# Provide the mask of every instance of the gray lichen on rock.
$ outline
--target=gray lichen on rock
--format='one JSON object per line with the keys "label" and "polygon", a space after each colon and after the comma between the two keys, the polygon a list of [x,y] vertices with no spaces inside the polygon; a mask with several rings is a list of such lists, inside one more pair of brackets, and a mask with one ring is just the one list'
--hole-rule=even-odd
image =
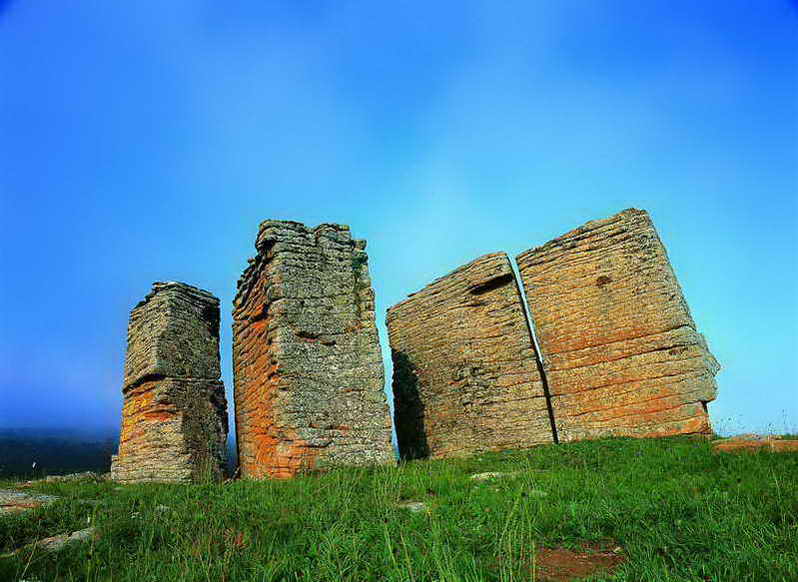
{"label": "gray lichen on rock", "polygon": [[242,477],[289,477],[302,470],[334,466],[393,462],[391,427],[384,390],[384,372],[374,315],[374,299],[364,241],[352,239],[348,225],[322,224],[312,229],[298,222],[270,220],[261,223],[256,243],[257,254],[239,280],[234,306],[234,366],[237,437]]}
{"label": "gray lichen on rock", "polygon": [[208,292],[182,283],[156,282],[150,294],[132,310],[128,330],[128,349],[125,370],[124,397],[119,452],[112,460],[112,479],[123,482],[152,481],[194,481],[221,478],[226,454],[227,410],[223,384],[219,379],[219,300]]}

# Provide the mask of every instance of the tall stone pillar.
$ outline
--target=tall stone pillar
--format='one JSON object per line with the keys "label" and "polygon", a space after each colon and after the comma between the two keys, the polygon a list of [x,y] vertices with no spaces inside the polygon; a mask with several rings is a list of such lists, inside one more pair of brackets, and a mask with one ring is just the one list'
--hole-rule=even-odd
{"label": "tall stone pillar", "polygon": [[237,441],[241,474],[245,477],[291,477],[300,471],[337,466],[394,463],[390,419],[384,389],[383,365],[374,316],[374,296],[369,275],[364,241],[352,239],[348,225],[324,224],[311,229],[297,222],[270,220],[261,223],[256,242],[257,254],[239,280],[234,306],[233,347]]}
{"label": "tall stone pillar", "polygon": [[554,441],[545,392],[519,291],[508,257],[503,252],[483,256],[438,279],[388,310],[387,321],[394,366],[395,423],[401,456],[409,458],[461,456],[483,451],[522,448]]}
{"label": "tall stone pillar", "polygon": [[227,414],[224,387],[220,380],[219,341],[219,300],[206,291],[178,282],[155,282],[151,292],[131,312],[128,330],[128,343],[123,391],[124,396],[119,451],[112,459],[112,479],[122,482],[158,481],[171,482],[216,479],[222,476],[226,456]]}
{"label": "tall stone pillar", "polygon": [[664,248],[647,212],[630,208],[610,218],[590,222],[546,244],[520,254],[517,259],[540,346],[560,440],[567,441],[613,436],[660,436],[710,432],[706,403],[715,399],[716,390],[715,375],[720,367],[696,328]]}

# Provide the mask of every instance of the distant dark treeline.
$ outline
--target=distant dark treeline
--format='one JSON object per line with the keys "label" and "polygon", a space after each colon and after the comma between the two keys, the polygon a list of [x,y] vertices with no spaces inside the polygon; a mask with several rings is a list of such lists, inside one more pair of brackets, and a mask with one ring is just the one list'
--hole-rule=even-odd
{"label": "distant dark treeline", "polygon": [[117,434],[111,431],[91,433],[65,430],[27,429],[0,429],[0,478],[13,476],[18,477],[38,477],[44,475],[68,473],[82,471],[106,472],[110,470],[110,456],[115,452],[117,444]]}
{"label": "distant dark treeline", "polygon": [[[0,479],[12,477],[35,478],[50,475],[89,471],[104,473],[110,471],[110,457],[116,452],[118,444],[118,433],[112,430],[86,431],[76,431],[64,429],[0,429]],[[229,470],[231,474],[235,466],[235,443],[229,440],[228,447]]]}

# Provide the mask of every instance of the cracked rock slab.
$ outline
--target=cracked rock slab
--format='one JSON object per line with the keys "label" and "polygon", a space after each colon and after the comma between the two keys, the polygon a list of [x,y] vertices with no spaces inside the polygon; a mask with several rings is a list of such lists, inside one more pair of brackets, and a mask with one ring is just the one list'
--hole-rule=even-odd
{"label": "cracked rock slab", "polygon": [[504,252],[483,256],[436,280],[388,310],[387,323],[394,367],[393,385],[397,436],[401,455],[406,458],[462,456],[487,451],[524,448],[553,441],[545,393],[519,291],[508,257]]}
{"label": "cracked rock slab", "polygon": [[394,463],[390,419],[385,394],[383,365],[374,316],[374,296],[369,275],[365,241],[352,238],[348,225],[324,224],[311,228],[297,222],[268,220],[261,224],[256,242],[257,253],[239,280],[233,311],[233,349],[237,438],[241,476],[246,477],[290,477],[302,471],[340,466]]}
{"label": "cracked rock slab", "polygon": [[683,434],[709,434],[711,430],[706,404],[716,397],[715,375],[720,367],[697,330],[664,247],[647,212],[631,208],[609,218],[588,223],[544,245],[522,253],[517,259],[544,363],[559,440],[568,441],[615,436],[653,437]]}

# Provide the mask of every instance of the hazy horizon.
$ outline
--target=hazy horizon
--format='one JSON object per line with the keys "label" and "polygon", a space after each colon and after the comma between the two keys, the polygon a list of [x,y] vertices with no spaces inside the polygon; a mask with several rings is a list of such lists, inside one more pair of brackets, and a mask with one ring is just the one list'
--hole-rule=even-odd
{"label": "hazy horizon", "polygon": [[367,239],[387,383],[391,382],[385,311],[408,294],[482,254],[505,250],[511,257],[588,222],[634,207],[650,211],[698,327],[721,365],[717,398],[708,408],[719,433],[798,430],[798,9],[791,1],[727,2],[721,7],[676,1],[593,3],[575,10],[560,3],[409,2],[394,6],[323,2],[175,2],[75,6],[0,1],[0,219],[0,235],[0,427],[119,427],[128,314],[157,281],[178,280],[209,290],[221,299],[221,373],[232,413],[231,308],[237,280],[252,255],[258,224],[268,218],[349,224],[354,237]]}

